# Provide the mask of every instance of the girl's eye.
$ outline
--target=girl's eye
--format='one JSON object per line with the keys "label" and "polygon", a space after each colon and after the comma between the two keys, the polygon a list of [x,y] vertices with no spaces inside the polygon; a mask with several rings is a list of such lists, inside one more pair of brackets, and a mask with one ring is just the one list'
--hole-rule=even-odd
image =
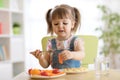
{"label": "girl's eye", "polygon": [[62,24],[67,25],[69,23],[64,23]]}
{"label": "girl's eye", "polygon": [[[60,25],[60,23],[54,23],[55,26]],[[69,23],[64,22],[61,24],[66,25]]]}
{"label": "girl's eye", "polygon": [[53,24],[56,25],[58,25],[58,23]]}

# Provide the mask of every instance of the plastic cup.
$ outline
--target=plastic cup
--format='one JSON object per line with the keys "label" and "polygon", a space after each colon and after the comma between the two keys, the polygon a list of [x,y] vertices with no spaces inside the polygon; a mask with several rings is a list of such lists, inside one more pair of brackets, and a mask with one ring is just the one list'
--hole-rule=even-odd
{"label": "plastic cup", "polygon": [[105,58],[95,58],[95,71],[96,75],[104,75],[108,73],[109,69],[109,63],[108,59],[104,57]]}

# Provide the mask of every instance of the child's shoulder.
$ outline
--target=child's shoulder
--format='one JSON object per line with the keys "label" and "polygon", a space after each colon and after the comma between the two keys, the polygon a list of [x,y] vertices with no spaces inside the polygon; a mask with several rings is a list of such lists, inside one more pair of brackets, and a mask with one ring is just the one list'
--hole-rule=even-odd
{"label": "child's shoulder", "polygon": [[79,36],[75,35],[71,37],[71,40],[74,40],[72,39],[76,40],[80,40],[81,38]]}
{"label": "child's shoulder", "polygon": [[55,37],[51,38],[49,38],[48,41],[55,40],[57,38]]}
{"label": "child's shoulder", "polygon": [[79,36],[75,36],[77,35],[73,36],[74,39],[75,37],[75,42],[84,42],[83,38],[82,38]]}

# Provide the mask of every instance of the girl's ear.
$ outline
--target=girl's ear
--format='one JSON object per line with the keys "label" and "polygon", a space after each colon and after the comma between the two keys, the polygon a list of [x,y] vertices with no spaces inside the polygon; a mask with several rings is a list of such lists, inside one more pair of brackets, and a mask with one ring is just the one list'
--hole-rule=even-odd
{"label": "girl's ear", "polygon": [[72,24],[72,29],[73,29],[75,25],[75,21],[73,21]]}

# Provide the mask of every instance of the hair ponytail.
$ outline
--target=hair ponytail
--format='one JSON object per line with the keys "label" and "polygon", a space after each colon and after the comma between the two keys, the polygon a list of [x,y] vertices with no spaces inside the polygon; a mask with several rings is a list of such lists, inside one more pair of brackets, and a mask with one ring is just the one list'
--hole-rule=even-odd
{"label": "hair ponytail", "polygon": [[47,31],[48,35],[49,33],[53,34],[52,24],[51,19],[51,13],[52,9],[49,9],[46,14],[46,19],[48,27]]}
{"label": "hair ponytail", "polygon": [[77,8],[74,8],[75,16],[75,27],[76,27],[75,31],[79,25],[79,23],[81,27],[81,17],[80,13]]}

